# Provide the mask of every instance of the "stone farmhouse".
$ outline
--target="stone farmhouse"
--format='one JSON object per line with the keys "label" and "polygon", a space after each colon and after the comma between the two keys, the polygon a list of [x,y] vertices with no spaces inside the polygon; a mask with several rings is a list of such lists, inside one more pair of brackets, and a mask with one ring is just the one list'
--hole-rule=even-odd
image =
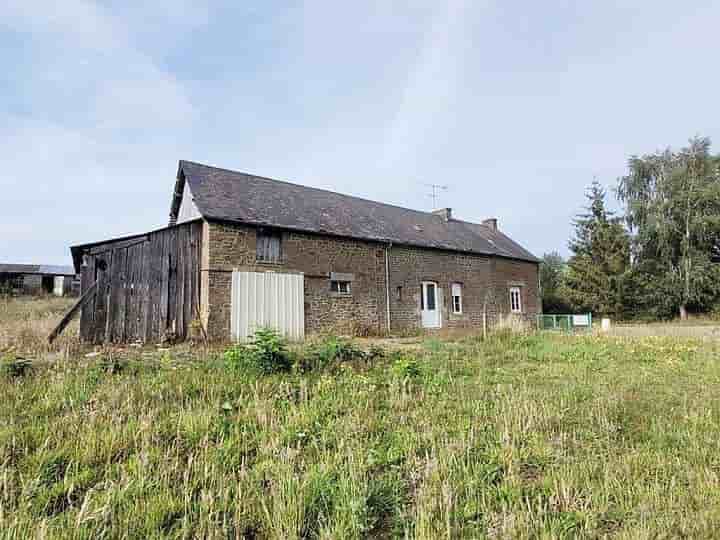
{"label": "stone farmhouse", "polygon": [[72,247],[72,253],[86,299],[81,314],[81,336],[90,341],[159,341],[170,335],[182,339],[196,332],[214,340],[244,339],[260,326],[274,326],[293,338],[326,331],[361,334],[381,334],[449,328],[480,328],[510,316],[534,322],[540,308],[537,258],[500,231],[496,218],[474,224],[454,218],[449,208],[431,212],[418,211],[323,190],[181,160],[177,173],[168,227],[148,233]]}

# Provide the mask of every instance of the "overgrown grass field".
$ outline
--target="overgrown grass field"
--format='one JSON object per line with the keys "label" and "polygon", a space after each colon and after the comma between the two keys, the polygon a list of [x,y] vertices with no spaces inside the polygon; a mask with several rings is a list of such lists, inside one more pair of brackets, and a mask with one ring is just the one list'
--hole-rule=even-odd
{"label": "overgrown grass field", "polygon": [[185,350],[107,352],[92,358],[65,358],[24,371],[12,369],[8,351],[0,381],[0,538],[425,538],[712,538],[720,528],[720,370],[715,343],[661,338],[634,339],[500,334],[489,339],[425,340],[421,347],[405,352],[359,351],[358,346],[336,338],[286,351],[281,343],[270,343],[290,360],[275,371],[241,348],[225,353],[204,350],[189,356]]}
{"label": "overgrown grass field", "polygon": [[0,354],[10,351],[16,351],[22,354],[38,355],[38,353],[61,352],[66,354],[77,349],[77,339],[79,327],[77,320],[71,323],[60,338],[51,348],[47,343],[47,337],[63,316],[77,299],[68,297],[57,297],[51,296],[14,298],[0,293]]}

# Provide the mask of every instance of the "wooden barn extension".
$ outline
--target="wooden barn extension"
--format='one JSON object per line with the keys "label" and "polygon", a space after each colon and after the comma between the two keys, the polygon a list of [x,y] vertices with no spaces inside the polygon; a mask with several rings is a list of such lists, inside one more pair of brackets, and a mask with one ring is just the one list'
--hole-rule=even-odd
{"label": "wooden barn extension", "polygon": [[[185,339],[189,334],[192,321],[198,318],[200,299],[200,254],[202,234],[202,222],[193,221],[143,234],[73,247],[73,257],[77,265],[81,265],[81,297],[80,334],[83,341],[94,343],[159,342],[168,339]],[[96,290],[86,295],[94,285]]]}

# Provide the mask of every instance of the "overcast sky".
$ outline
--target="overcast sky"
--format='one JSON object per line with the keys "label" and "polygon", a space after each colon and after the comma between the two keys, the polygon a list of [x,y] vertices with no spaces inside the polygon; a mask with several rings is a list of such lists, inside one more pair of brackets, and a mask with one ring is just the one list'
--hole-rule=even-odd
{"label": "overcast sky", "polygon": [[142,231],[166,224],[178,159],[188,159],[424,210],[431,210],[428,183],[448,184],[437,205],[452,207],[457,217],[474,221],[497,215],[502,229],[537,255],[556,249],[565,252],[572,217],[584,205],[583,190],[595,178],[610,188],[623,173],[628,155],[684,144],[694,134],[710,136],[720,144],[719,1],[617,2],[420,1],[304,2],[217,2],[206,8],[193,1],[96,2],[65,0],[60,10],[48,9],[48,1],[3,0],[0,11],[0,262],[70,263],[68,245]]}

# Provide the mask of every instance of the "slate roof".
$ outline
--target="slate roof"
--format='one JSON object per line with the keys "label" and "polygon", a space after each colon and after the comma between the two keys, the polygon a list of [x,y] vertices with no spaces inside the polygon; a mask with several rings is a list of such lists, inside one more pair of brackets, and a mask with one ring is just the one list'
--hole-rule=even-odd
{"label": "slate roof", "polygon": [[6,264],[0,263],[0,273],[25,274],[38,274],[47,275],[70,276],[76,275],[73,267],[69,266],[47,265],[14,264]]}
{"label": "slate roof", "polygon": [[171,215],[177,216],[185,182],[189,182],[189,187],[200,214],[207,219],[236,222],[369,240],[498,256],[535,262],[539,261],[531,253],[502,233],[486,225],[452,219],[448,221],[435,214],[409,209],[324,190],[186,161],[180,161]]}
{"label": "slate roof", "polygon": [[70,266],[50,265],[40,265],[38,273],[48,275],[75,275],[74,267]]}

